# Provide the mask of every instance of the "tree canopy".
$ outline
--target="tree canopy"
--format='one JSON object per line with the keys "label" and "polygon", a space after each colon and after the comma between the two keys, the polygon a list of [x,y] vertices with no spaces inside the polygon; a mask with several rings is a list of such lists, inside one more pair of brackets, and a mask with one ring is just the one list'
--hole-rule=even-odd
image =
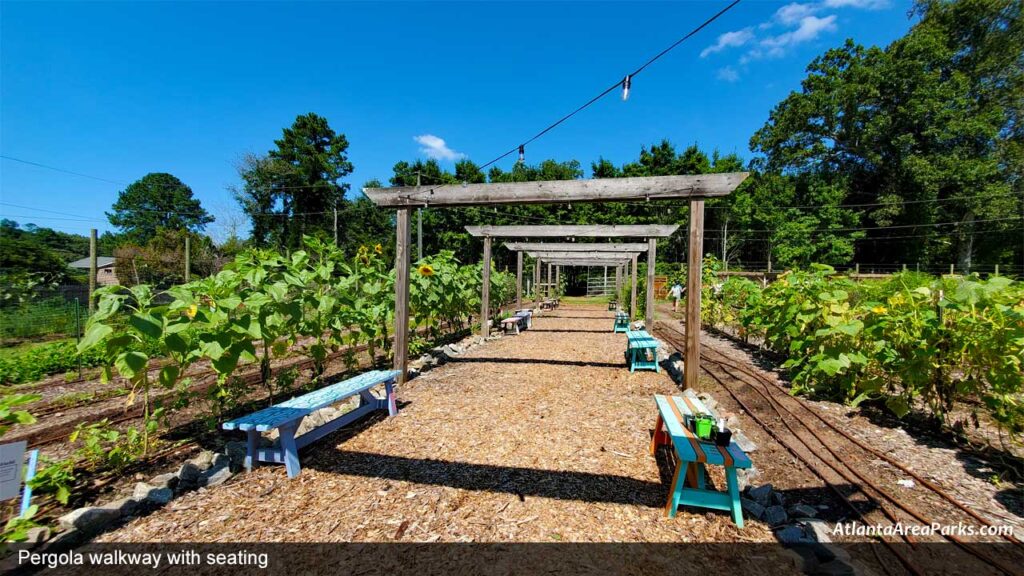
{"label": "tree canopy", "polygon": [[192,190],[175,176],[167,173],[150,173],[130,185],[124,190],[120,192],[111,212],[106,213],[111,224],[121,229],[126,238],[137,243],[146,243],[156,235],[158,229],[163,228],[196,232],[201,231],[215,219],[203,209],[198,199],[194,198]]}

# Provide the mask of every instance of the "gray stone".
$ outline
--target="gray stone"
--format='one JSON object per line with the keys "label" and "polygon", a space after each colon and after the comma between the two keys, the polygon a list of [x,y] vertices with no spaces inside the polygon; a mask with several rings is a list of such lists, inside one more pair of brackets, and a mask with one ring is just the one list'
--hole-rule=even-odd
{"label": "gray stone", "polygon": [[198,484],[201,487],[212,487],[222,484],[232,477],[232,473],[229,467],[224,466],[219,468],[212,468],[204,473],[199,479]]}
{"label": "gray stone", "polygon": [[785,506],[785,497],[782,493],[777,491],[773,491],[772,496],[772,504],[780,506]]}
{"label": "gray stone", "polygon": [[209,469],[212,464],[214,453],[211,451],[205,450],[196,456],[188,461],[188,462],[193,464],[199,471],[203,471]]}
{"label": "gray stone", "polygon": [[60,526],[66,530],[70,530],[75,529],[86,534],[92,534],[99,531],[120,519],[121,515],[120,511],[112,508],[94,507],[86,507],[77,509],[60,517],[58,521]]}
{"label": "gray stone", "polygon": [[26,535],[26,543],[34,547],[34,546],[42,543],[49,539],[51,534],[50,529],[45,526],[37,526],[28,529]]}
{"label": "gray stone", "polygon": [[174,473],[166,473],[155,476],[149,480],[149,484],[158,488],[167,488],[174,489],[178,482],[178,476]]}
{"label": "gray stone", "polygon": [[781,529],[776,531],[775,534],[776,539],[783,544],[793,544],[801,542],[804,540],[804,532],[799,526],[793,525],[788,525]]}
{"label": "gray stone", "polygon": [[172,488],[163,488],[157,487],[144,483],[137,483],[133,493],[133,497],[138,500],[147,502],[158,505],[163,505],[167,503],[172,499],[174,494]]}
{"label": "gray stone", "polygon": [[737,476],[738,488],[742,491],[747,489],[760,475],[759,471],[755,466],[751,466],[751,468],[737,470]]}
{"label": "gray stone", "polygon": [[804,525],[808,534],[809,538],[822,543],[831,543],[831,530],[828,523],[820,519],[807,517],[802,518],[796,518],[796,521]]}
{"label": "gray stone", "polygon": [[217,469],[215,468],[230,467],[230,458],[225,454],[219,453],[215,455],[211,468]]}
{"label": "gray stone", "polygon": [[224,451],[229,459],[229,467],[234,471],[239,471],[243,469],[247,450],[247,446],[245,442],[237,441],[233,441],[226,443]]}
{"label": "gray stone", "polygon": [[786,522],[788,518],[784,508],[782,506],[774,505],[766,508],[764,515],[762,520],[771,526],[774,526],[782,524]]}
{"label": "gray stone", "polygon": [[789,508],[788,512],[790,516],[797,517],[804,517],[813,518],[817,516],[817,509],[811,506],[799,503]]}
{"label": "gray stone", "polygon": [[112,501],[102,505],[101,508],[116,510],[120,516],[130,516],[137,510],[141,499],[133,497],[129,498],[124,498]]}
{"label": "gray stone", "polygon": [[749,491],[748,496],[749,498],[766,507],[770,504],[771,495],[773,491],[772,485],[770,483],[755,487],[752,487]]}
{"label": "gray stone", "polygon": [[754,452],[758,449],[757,445],[747,437],[744,434],[741,430],[732,430],[732,441],[734,442],[746,453]]}
{"label": "gray stone", "polygon": [[742,509],[746,515],[755,519],[761,519],[765,511],[765,507],[751,499],[745,498],[741,498],[741,505]]}
{"label": "gray stone", "polygon": [[178,472],[179,481],[175,491],[182,493],[194,489],[198,486],[197,482],[202,473],[196,465],[190,462],[186,462],[181,467]]}

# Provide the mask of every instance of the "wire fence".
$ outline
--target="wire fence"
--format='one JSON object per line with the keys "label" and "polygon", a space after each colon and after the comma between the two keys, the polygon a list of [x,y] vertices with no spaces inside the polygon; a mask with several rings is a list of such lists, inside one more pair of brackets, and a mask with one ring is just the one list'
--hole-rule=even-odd
{"label": "wire fence", "polygon": [[25,290],[14,286],[0,284],[0,292],[6,296],[0,307],[0,345],[6,346],[28,341],[38,341],[79,337],[89,315],[88,306],[88,286],[78,285],[66,285]]}

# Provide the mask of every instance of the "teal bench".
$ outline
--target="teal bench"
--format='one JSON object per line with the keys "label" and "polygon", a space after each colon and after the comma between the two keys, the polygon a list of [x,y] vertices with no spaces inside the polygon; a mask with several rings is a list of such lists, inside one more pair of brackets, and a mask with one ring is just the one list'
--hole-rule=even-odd
{"label": "teal bench", "polygon": [[646,369],[660,372],[660,368],[658,364],[657,349],[661,343],[644,330],[626,330],[627,342],[627,346],[626,357],[631,373],[638,369]]}
{"label": "teal bench", "polygon": [[[393,385],[399,373],[395,370],[381,371],[374,370],[294,398],[248,415],[222,424],[223,430],[238,430],[247,432],[247,451],[244,466],[250,471],[258,462],[285,463],[288,478],[295,478],[300,472],[298,453],[300,449],[373,411],[386,409],[391,417],[398,414]],[[298,437],[295,436],[302,419],[316,411],[357,395],[361,399],[357,408]],[[280,448],[258,448],[257,444],[260,433],[278,429],[280,436]],[[369,390],[381,384],[385,385],[385,398],[378,398]]]}
{"label": "teal bench", "polygon": [[[685,425],[686,419],[696,414],[711,414],[691,390],[687,390],[680,396],[655,395],[658,415],[649,451],[653,456],[660,445],[671,444],[677,461],[666,504],[667,517],[674,517],[679,506],[684,505],[729,511],[735,523],[740,529],[744,526],[740,496],[735,469],[749,469],[752,462],[734,441],[727,447],[720,447],[712,442],[702,441]],[[725,492],[706,488],[706,464],[724,466],[727,488]]]}
{"label": "teal bench", "polygon": [[618,306],[618,302],[615,300],[610,300],[608,304],[608,310],[611,311],[616,310]]}
{"label": "teal bench", "polygon": [[629,328],[629,319],[628,315],[624,312],[617,312],[615,318],[613,328],[613,332],[618,333],[623,333],[628,332]]}

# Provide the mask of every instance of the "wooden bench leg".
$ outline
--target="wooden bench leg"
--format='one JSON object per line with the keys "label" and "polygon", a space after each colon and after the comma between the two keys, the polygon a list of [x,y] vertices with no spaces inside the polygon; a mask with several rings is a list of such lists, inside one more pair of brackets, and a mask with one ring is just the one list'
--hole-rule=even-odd
{"label": "wooden bench leg", "polygon": [[282,452],[286,467],[288,478],[296,478],[300,472],[300,465],[297,445],[295,439],[295,434],[298,428],[298,421],[279,428],[280,437],[279,438]]}
{"label": "wooden bench leg", "polygon": [[665,438],[666,433],[662,432],[663,420],[659,411],[656,421],[649,450],[651,455],[655,455],[659,446],[666,443]]}
{"label": "wooden bench leg", "polygon": [[666,505],[666,515],[670,518],[674,518],[679,505],[683,487],[683,479],[680,473],[681,469],[687,467],[689,463],[682,461],[678,461],[670,487]]}
{"label": "wooden bench leg", "polygon": [[398,413],[396,397],[394,390],[394,382],[390,380],[385,383],[386,398],[388,409],[389,417],[396,416]]}
{"label": "wooden bench leg", "polygon": [[736,471],[734,467],[726,467],[726,474],[728,491],[731,501],[731,511],[734,522],[740,528],[744,527],[742,508],[736,475]]}
{"label": "wooden bench leg", "polygon": [[247,430],[247,450],[244,465],[248,473],[251,472],[257,464],[257,444],[260,434],[255,430]]}

